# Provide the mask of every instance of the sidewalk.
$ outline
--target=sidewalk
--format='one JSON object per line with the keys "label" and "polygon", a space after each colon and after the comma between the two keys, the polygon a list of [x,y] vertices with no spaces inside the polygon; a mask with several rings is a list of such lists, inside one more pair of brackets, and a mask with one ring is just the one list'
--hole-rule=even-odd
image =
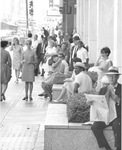
{"label": "sidewalk", "polygon": [[33,93],[33,100],[32,102],[28,101],[29,102],[21,100],[24,96],[24,84],[20,79],[19,83],[15,83],[14,80],[14,74],[13,72],[13,76],[9,84],[6,94],[6,101],[4,102],[0,102],[0,150],[43,150],[44,146],[44,126],[46,115],[46,113],[49,101],[50,100],[38,97],[38,94],[42,92],[41,83],[43,80],[43,78],[39,76],[35,78]]}

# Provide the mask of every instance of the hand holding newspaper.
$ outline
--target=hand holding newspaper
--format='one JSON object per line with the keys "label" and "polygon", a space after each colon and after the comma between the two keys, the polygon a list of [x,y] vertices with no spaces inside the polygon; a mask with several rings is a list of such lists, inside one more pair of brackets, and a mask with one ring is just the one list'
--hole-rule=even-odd
{"label": "hand holding newspaper", "polygon": [[90,108],[90,121],[104,121],[106,124],[107,126],[109,123],[109,110],[105,95],[99,95],[85,94],[86,98],[88,103],[92,102],[92,104]]}

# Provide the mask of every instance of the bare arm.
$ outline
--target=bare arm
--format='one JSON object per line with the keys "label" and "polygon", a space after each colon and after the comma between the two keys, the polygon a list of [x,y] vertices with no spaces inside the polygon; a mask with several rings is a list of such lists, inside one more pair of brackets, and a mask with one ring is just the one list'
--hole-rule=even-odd
{"label": "bare arm", "polygon": [[57,62],[53,63],[52,66],[54,68],[63,60],[59,58]]}

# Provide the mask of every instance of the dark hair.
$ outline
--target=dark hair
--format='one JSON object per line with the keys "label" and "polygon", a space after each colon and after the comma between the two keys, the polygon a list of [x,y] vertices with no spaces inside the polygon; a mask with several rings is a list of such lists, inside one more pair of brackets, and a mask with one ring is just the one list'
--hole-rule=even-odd
{"label": "dark hair", "polygon": [[32,38],[32,33],[28,33],[28,38]]}
{"label": "dark hair", "polygon": [[58,57],[58,55],[56,54],[54,55],[52,55],[50,59],[48,61],[48,65],[50,66],[54,63],[53,59],[56,57]]}
{"label": "dark hair", "polygon": [[100,52],[103,53],[107,53],[107,56],[109,56],[111,52],[109,48],[107,47],[103,47]]}
{"label": "dark hair", "polygon": [[73,41],[76,40],[74,41],[80,40],[79,36],[75,36],[73,37]]}
{"label": "dark hair", "polygon": [[60,52],[59,51],[58,55],[61,55],[62,58],[66,58],[65,57],[64,53]]}
{"label": "dark hair", "polygon": [[81,47],[84,47],[84,43],[80,40],[77,44],[80,44]]}
{"label": "dark hair", "polygon": [[8,41],[3,40],[2,42],[1,40],[1,47],[4,48],[8,45]]}
{"label": "dark hair", "polygon": [[61,47],[61,44],[56,45],[60,47]]}
{"label": "dark hair", "polygon": [[73,62],[76,62],[74,63],[78,62],[82,62],[80,58],[76,57],[73,59]]}
{"label": "dark hair", "polygon": [[71,43],[73,43],[73,38],[71,36],[69,39],[70,44]]}

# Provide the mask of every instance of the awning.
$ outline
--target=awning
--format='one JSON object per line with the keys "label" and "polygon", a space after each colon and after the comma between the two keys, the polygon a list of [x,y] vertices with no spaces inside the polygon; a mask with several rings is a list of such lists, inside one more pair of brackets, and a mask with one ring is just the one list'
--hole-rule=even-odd
{"label": "awning", "polygon": [[1,30],[13,30],[17,31],[18,26],[7,22],[2,21],[1,24]]}

